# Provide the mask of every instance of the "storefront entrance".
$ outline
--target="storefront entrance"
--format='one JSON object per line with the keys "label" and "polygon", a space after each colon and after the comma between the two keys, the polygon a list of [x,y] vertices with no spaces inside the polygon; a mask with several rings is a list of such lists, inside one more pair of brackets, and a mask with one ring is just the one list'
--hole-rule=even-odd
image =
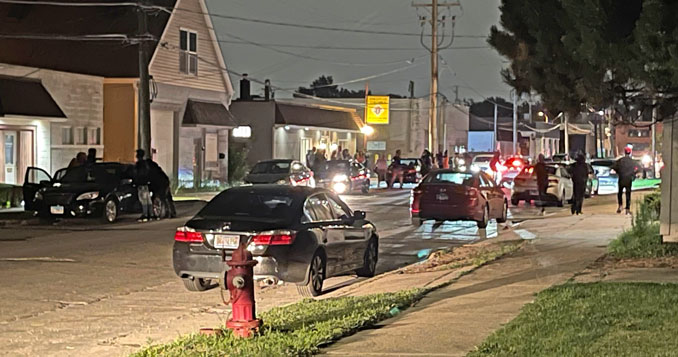
{"label": "storefront entrance", "polygon": [[34,165],[34,130],[8,127],[0,127],[0,183],[16,185],[23,185],[23,176],[27,168]]}

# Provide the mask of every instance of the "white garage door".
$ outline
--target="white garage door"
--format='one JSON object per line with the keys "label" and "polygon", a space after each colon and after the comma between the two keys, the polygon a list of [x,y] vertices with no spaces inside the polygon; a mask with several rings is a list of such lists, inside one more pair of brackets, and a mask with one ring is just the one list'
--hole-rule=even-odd
{"label": "white garage door", "polygon": [[155,151],[153,158],[170,177],[172,177],[173,172],[174,128],[174,112],[170,111],[156,110],[151,110],[151,146]]}

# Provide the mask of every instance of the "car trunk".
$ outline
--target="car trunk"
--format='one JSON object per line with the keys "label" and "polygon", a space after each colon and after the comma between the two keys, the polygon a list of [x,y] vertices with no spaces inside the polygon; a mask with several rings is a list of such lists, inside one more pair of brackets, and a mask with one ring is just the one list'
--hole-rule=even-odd
{"label": "car trunk", "polygon": [[[213,254],[215,247],[215,241],[218,235],[229,236],[238,236],[242,239],[248,239],[250,234],[255,233],[275,230],[278,229],[285,229],[289,227],[289,223],[281,219],[259,220],[230,219],[230,217],[221,218],[213,217],[198,218],[193,219],[186,224],[187,227],[192,228],[203,234],[203,244],[206,249],[195,247],[194,253],[204,252]],[[233,248],[225,249],[228,254],[236,249],[236,245]]]}
{"label": "car trunk", "polygon": [[461,206],[466,206],[468,203],[468,199],[466,195],[468,188],[467,186],[451,183],[446,183],[442,184],[438,183],[429,183],[422,186],[422,192],[420,198],[420,205],[421,209],[424,214],[443,214],[453,208]]}
{"label": "car trunk", "polygon": [[277,183],[280,180],[289,180],[289,173],[262,173],[260,174],[251,174],[247,175],[245,181],[249,183],[256,184]]}

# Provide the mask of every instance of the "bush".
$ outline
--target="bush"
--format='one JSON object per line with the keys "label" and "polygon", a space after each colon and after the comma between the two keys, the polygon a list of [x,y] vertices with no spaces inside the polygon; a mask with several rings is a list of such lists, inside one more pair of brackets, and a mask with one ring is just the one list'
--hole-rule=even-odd
{"label": "bush", "polygon": [[246,160],[248,152],[248,149],[237,150],[229,149],[228,156],[228,180],[230,184],[241,182],[246,175],[249,168]]}
{"label": "bush", "polygon": [[644,219],[650,221],[654,221],[658,220],[660,215],[661,201],[661,194],[658,190],[645,196],[639,207],[639,211],[645,215]]}

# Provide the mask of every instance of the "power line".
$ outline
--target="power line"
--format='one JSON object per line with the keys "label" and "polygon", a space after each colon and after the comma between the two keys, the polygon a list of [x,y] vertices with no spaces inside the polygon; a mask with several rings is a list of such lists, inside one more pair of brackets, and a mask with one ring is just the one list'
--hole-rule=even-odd
{"label": "power line", "polygon": [[42,34],[0,34],[0,38],[13,39],[47,40],[83,41],[115,41],[119,42],[146,41],[155,40],[155,37],[151,35],[141,36],[131,36],[124,34],[104,34],[82,35],[64,35]]}
{"label": "power line", "polygon": [[[362,47],[340,46],[325,46],[321,45],[317,46],[305,45],[285,44],[264,43],[259,44],[272,47],[289,48],[316,49],[319,50],[345,50],[368,51],[420,51],[421,47],[413,48],[415,47]],[[451,47],[446,49],[464,50],[477,49],[491,49],[491,46],[460,46],[458,47]],[[251,43],[247,41],[239,41],[219,39],[217,41],[221,43],[251,45]]]}

